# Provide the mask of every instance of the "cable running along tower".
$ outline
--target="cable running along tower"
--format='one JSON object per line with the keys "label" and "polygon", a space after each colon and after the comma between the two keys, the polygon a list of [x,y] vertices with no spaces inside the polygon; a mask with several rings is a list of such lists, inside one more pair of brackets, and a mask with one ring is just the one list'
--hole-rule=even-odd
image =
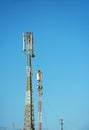
{"label": "cable running along tower", "polygon": [[32,85],[32,67],[31,60],[34,56],[33,49],[33,35],[30,31],[30,33],[28,32],[24,35],[23,33],[23,51],[25,52],[27,59],[26,72],[27,76],[25,77],[27,78],[26,81],[26,94],[25,105],[24,120],[24,130],[35,130],[34,119],[34,111],[33,100]]}

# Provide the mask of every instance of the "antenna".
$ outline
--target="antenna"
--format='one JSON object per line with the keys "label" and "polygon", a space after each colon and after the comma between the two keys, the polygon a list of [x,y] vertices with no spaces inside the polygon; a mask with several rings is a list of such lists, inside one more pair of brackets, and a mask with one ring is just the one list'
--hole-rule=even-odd
{"label": "antenna", "polygon": [[22,34],[23,42],[23,50],[25,53],[29,53],[31,57],[34,57],[35,56],[33,52],[34,48],[33,50],[33,33],[29,32],[26,32],[26,36],[23,32]]}

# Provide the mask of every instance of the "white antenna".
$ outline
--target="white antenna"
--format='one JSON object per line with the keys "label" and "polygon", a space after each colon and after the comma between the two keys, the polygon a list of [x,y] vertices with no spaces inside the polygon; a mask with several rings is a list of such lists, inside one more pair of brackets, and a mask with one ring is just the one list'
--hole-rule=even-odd
{"label": "white antenna", "polygon": [[26,53],[28,53],[32,56],[30,57],[34,57],[33,50],[33,33],[29,32],[27,32],[25,36],[23,32],[22,34],[23,42],[23,51]]}

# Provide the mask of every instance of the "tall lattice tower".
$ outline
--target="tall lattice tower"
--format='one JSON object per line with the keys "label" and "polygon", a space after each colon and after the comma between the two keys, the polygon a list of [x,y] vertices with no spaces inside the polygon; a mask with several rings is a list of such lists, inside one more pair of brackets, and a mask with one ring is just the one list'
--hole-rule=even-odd
{"label": "tall lattice tower", "polygon": [[26,72],[27,76],[26,87],[26,94],[25,105],[24,120],[24,130],[35,130],[34,119],[34,111],[33,100],[32,85],[32,67],[31,60],[34,56],[33,49],[33,35],[30,31],[30,33],[28,32],[24,35],[23,33],[23,51],[25,52],[27,59]]}

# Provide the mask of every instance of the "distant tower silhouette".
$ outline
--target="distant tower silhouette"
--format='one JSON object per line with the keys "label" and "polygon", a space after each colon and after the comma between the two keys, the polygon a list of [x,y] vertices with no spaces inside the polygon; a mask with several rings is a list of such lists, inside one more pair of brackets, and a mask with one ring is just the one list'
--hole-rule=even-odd
{"label": "distant tower silhouette", "polygon": [[63,130],[63,124],[64,126],[63,120],[65,119],[60,119],[61,129],[62,130]]}
{"label": "distant tower silhouette", "polygon": [[13,121],[12,128],[14,130],[15,130],[15,123]]}

